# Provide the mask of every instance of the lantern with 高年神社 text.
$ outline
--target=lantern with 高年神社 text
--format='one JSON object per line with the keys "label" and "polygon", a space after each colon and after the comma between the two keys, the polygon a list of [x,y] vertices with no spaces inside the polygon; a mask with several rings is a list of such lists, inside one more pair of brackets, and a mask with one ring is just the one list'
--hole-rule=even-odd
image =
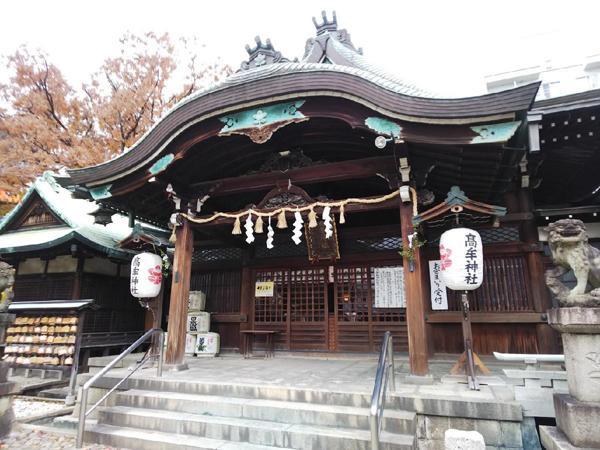
{"label": "lantern with \u9ad8\u5e74\u795e\u793e text", "polygon": [[479,288],[483,280],[483,253],[481,237],[478,232],[467,228],[457,228],[444,232],[440,238],[439,248],[440,252],[441,268],[440,276],[448,288],[455,290],[473,290]]}
{"label": "lantern with \u9ad8\u5e74\u795e\u793e text", "polygon": [[146,252],[136,255],[133,259],[131,264],[130,291],[132,296],[138,298],[152,298],[157,296],[160,292],[162,281],[162,261],[161,257],[155,254]]}

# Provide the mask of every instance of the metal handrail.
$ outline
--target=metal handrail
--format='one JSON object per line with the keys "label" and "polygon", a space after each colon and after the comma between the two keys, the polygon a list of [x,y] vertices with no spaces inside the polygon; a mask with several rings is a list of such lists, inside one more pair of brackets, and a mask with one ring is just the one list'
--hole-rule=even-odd
{"label": "metal handrail", "polygon": [[119,362],[136,349],[143,343],[156,334],[159,334],[159,351],[157,369],[157,377],[162,377],[163,361],[164,331],[160,329],[155,328],[148,331],[138,339],[105,367],[86,382],[83,386],[81,392],[79,416],[76,441],[76,448],[82,448],[85,428],[85,421],[88,415],[92,412],[114,391],[125,381],[151,358],[155,355],[150,355],[151,349],[145,357],[139,362],[137,366],[124,377],[114,386],[97,402],[86,412],[88,393],[89,389],[97,380],[103,376]]}
{"label": "metal handrail", "polygon": [[393,351],[393,345],[391,332],[387,331],[384,335],[377,368],[374,387],[371,399],[370,414],[371,446],[371,450],[379,450],[380,444],[380,439],[379,439],[385,404],[385,396],[388,384],[388,380],[391,375],[391,387],[392,391],[396,391]]}

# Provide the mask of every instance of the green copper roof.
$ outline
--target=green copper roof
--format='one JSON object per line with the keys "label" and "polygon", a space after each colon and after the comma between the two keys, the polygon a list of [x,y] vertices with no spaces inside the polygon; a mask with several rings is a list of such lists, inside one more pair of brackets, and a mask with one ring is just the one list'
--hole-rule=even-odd
{"label": "green copper roof", "polygon": [[[37,179],[28,190],[19,204],[7,215],[0,221],[0,253],[14,253],[58,245],[70,239],[78,240],[112,256],[127,257],[133,252],[119,248],[119,242],[131,235],[133,229],[128,226],[128,218],[121,214],[115,213],[112,217],[112,223],[105,226],[94,223],[94,218],[91,214],[99,208],[96,202],[74,198],[70,191],[60,186],[54,179],[51,173],[46,172],[43,176]],[[38,228],[28,228],[20,230],[7,230],[9,225],[34,194],[38,195],[47,207],[64,223],[60,226],[54,225]],[[158,230],[166,233],[166,230]]]}

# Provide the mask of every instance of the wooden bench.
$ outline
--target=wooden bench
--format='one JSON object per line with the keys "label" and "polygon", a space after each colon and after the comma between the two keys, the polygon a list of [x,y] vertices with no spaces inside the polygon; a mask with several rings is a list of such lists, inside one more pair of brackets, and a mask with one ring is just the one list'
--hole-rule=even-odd
{"label": "wooden bench", "polygon": [[265,359],[274,357],[274,342],[273,337],[279,331],[265,330],[242,330],[240,332],[243,338],[244,358],[246,359],[252,357],[252,349],[256,335],[265,336]]}

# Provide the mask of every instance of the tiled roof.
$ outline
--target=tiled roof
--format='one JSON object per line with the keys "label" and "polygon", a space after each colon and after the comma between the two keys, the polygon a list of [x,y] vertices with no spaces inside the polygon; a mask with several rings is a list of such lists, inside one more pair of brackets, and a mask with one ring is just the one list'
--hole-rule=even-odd
{"label": "tiled roof", "polygon": [[[21,201],[0,223],[0,253],[12,253],[36,246],[62,242],[70,237],[78,237],[85,242],[105,250],[107,253],[125,255],[130,251],[119,248],[119,242],[131,235],[133,229],[128,226],[128,218],[121,214],[115,213],[112,217],[112,222],[106,226],[94,223],[94,217],[90,214],[98,210],[98,204],[92,201],[74,198],[72,192],[56,183],[51,173],[47,172],[42,176],[36,179]],[[44,228],[5,231],[7,227],[35,192],[43,201],[64,224],[63,226],[51,226]],[[147,224],[142,224],[142,227],[157,228]],[[164,230],[155,229],[159,232],[168,233]]]}

